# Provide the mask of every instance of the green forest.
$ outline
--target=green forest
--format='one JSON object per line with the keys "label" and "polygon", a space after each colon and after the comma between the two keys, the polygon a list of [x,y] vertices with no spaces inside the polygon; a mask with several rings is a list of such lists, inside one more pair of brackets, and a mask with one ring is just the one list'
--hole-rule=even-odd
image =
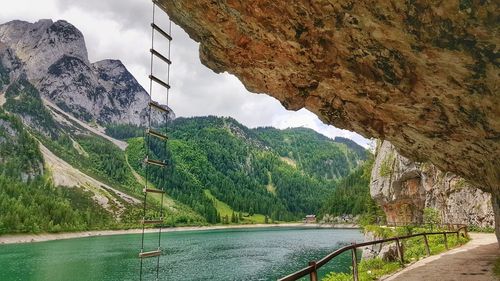
{"label": "green forest", "polygon": [[0,211],[0,234],[5,233],[50,231],[72,231],[104,228],[113,226],[113,219],[111,215],[94,202],[89,194],[77,188],[72,189],[61,187],[55,187],[44,169],[42,156],[37,142],[24,128],[19,118],[8,114],[0,107],[0,153],[1,157],[0,166]]}
{"label": "green forest", "polygon": [[[44,167],[41,153],[37,146],[39,141],[56,155],[87,175],[136,198],[142,198],[143,179],[147,172],[150,176],[150,184],[167,192],[164,224],[169,225],[194,225],[228,223],[257,223],[299,221],[307,214],[364,214],[372,211],[373,203],[369,197],[366,171],[372,168],[372,155],[351,140],[339,138],[332,140],[310,129],[296,128],[281,130],[270,128],[249,129],[232,118],[213,117],[178,118],[170,122],[165,133],[170,137],[167,144],[152,139],[147,146],[144,136],[144,128],[128,125],[109,124],[105,130],[108,135],[128,142],[125,152],[109,141],[88,131],[73,121],[64,122],[56,121],[52,112],[44,105],[36,88],[24,79],[10,85],[6,92],[6,101],[1,112],[0,149],[1,162],[0,187],[2,191],[0,197],[1,216],[0,232],[70,231],[92,229],[137,227],[142,216],[140,206],[123,201],[126,210],[117,218],[97,204],[92,198],[92,193],[82,188],[70,188],[55,186],[51,181],[51,171]],[[165,159],[168,164],[165,169],[147,167],[142,163],[147,149],[155,159]],[[151,196],[148,202],[153,208],[147,216],[156,217],[160,207],[159,199]]]}

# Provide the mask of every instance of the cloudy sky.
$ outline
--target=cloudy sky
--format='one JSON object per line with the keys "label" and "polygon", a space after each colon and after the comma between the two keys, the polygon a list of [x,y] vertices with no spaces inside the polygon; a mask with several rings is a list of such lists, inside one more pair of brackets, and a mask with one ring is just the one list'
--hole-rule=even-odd
{"label": "cloudy sky", "polygon": [[[315,115],[304,109],[294,112],[285,110],[277,100],[267,95],[249,93],[237,78],[226,73],[216,74],[201,64],[198,55],[198,44],[189,38],[183,30],[173,24],[172,29],[173,38],[171,56],[173,62],[170,80],[172,87],[169,103],[178,116],[202,116],[207,115],[230,116],[249,127],[270,126],[281,128],[305,126],[330,137],[340,136],[350,138],[367,148],[369,141],[358,134],[323,124]],[[76,26],[84,34],[91,62],[109,58],[121,60],[143,86],[148,90],[149,58],[150,38],[151,2],[147,0],[87,0],[83,1],[67,0],[0,0],[0,23],[16,19],[32,22],[47,18],[55,20],[64,19]],[[166,18],[159,18],[165,22]]]}

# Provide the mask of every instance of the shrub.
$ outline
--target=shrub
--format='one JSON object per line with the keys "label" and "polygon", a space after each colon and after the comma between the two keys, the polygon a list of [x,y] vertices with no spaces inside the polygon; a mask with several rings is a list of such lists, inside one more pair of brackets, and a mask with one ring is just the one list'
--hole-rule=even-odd
{"label": "shrub", "polygon": [[441,218],[438,210],[433,208],[425,208],[424,211],[423,217],[424,223],[432,225],[439,224],[441,223]]}

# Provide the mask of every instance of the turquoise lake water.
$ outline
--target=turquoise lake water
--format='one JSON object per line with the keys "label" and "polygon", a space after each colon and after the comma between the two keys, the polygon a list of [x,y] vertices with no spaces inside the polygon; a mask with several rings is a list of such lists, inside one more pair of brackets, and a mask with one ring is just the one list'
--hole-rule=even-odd
{"label": "turquoise lake water", "polygon": [[[306,266],[308,261],[319,259],[333,250],[353,242],[362,242],[363,236],[359,230],[347,229],[256,228],[221,230],[172,232],[162,234],[163,254],[160,259],[160,280],[275,280]],[[133,234],[83,238],[23,244],[0,245],[0,281],[26,280],[49,281],[73,281],[102,280],[106,281],[139,280],[139,261],[138,257],[141,235]],[[348,271],[350,264],[350,252],[336,258],[324,269],[320,271],[320,277],[331,271]],[[156,272],[156,258],[145,259],[145,280],[155,280]],[[154,249],[157,234],[147,234],[146,243]]]}

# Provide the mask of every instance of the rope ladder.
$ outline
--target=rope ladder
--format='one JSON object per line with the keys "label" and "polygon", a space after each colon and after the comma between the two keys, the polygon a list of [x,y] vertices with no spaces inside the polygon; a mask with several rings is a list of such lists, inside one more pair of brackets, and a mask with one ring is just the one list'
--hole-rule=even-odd
{"label": "rope ladder", "polygon": [[[155,141],[163,145],[166,152],[168,138],[166,134],[168,127],[169,115],[170,111],[168,103],[170,86],[169,82],[170,76],[170,48],[172,39],[171,35],[172,24],[169,18],[167,31],[161,28],[155,21],[155,12],[157,8],[163,9],[155,0],[153,0],[151,32],[150,66],[149,83],[149,92],[148,115],[146,129],[144,133],[145,145],[145,156],[143,164],[145,168],[145,181],[143,191],[142,229],[141,248],[139,255],[140,261],[140,280],[142,281],[145,277],[145,259],[152,258],[156,258],[156,280],[159,280],[160,266],[160,257],[162,253],[161,242],[162,226],[164,218],[164,212],[163,205],[165,193],[164,190],[154,188],[150,183],[152,176],[152,169],[163,169],[161,173],[165,183],[166,174],[167,160],[157,159],[156,160],[151,148]],[[147,248],[145,241],[145,229],[147,225],[158,225],[157,240],[153,248]],[[152,218],[148,211],[148,195],[153,196],[160,196],[160,208],[158,217]],[[162,88],[166,95],[166,105],[162,105],[152,99],[153,94],[154,84]],[[155,35],[158,35],[167,41],[168,50],[167,54],[163,54],[155,48]],[[164,73],[155,74],[154,64],[157,62],[166,64],[166,79],[163,80],[159,75]],[[163,122],[157,122],[152,119],[153,114],[161,114]]]}

